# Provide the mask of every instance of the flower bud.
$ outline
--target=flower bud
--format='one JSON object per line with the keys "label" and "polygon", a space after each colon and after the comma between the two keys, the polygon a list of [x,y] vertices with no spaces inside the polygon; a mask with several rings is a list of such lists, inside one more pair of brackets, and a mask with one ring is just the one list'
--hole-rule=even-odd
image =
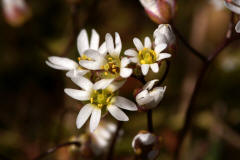
{"label": "flower bud", "polygon": [[176,38],[174,33],[170,24],[160,24],[156,30],[154,31],[153,36],[155,40],[155,45],[159,44],[160,43],[165,43],[169,46],[171,46],[175,45],[176,41]]}
{"label": "flower bud", "polygon": [[136,155],[140,158],[146,160],[154,160],[158,157],[160,148],[160,138],[153,134],[147,131],[140,131],[134,138],[132,142],[132,146]]}
{"label": "flower bud", "polygon": [[23,24],[31,15],[30,9],[29,8],[24,0],[2,0],[2,4],[6,21],[11,25],[14,26],[19,26]]}
{"label": "flower bud", "polygon": [[[240,15],[240,0],[225,0],[225,1],[224,3],[226,7],[233,12]],[[239,33],[240,33],[240,21],[238,21],[237,25],[235,27],[236,32]]]}
{"label": "flower bud", "polygon": [[165,23],[167,23],[174,17],[176,8],[176,0],[140,0],[141,3],[145,9],[148,15],[151,19],[152,20],[156,23],[160,24]]}
{"label": "flower bud", "polygon": [[163,97],[166,89],[166,85],[165,87],[154,87],[155,83],[159,81],[156,79],[148,82],[143,86],[142,91],[137,94],[136,97],[136,101],[141,108],[142,110],[146,110],[154,108],[159,104]]}

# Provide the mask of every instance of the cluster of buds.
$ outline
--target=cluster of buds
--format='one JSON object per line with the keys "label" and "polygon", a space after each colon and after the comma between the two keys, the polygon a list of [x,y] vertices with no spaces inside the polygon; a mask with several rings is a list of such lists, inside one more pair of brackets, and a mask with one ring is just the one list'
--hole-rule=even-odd
{"label": "cluster of buds", "polygon": [[146,12],[152,21],[153,20],[155,23],[160,24],[169,23],[175,15],[176,7],[176,0],[140,0],[141,3],[146,11]]}
{"label": "cluster of buds", "polygon": [[[233,12],[239,15],[240,15],[240,0],[225,0],[225,2],[224,3],[227,8]],[[239,33],[240,33],[240,21],[238,21],[235,27],[236,32]]]}
{"label": "cluster of buds", "polygon": [[157,159],[157,158],[159,154],[161,138],[147,131],[140,131],[134,138],[132,142],[132,146],[136,155],[141,159],[148,160],[153,160]]}
{"label": "cluster of buds", "polygon": [[30,19],[31,13],[30,8],[28,6],[25,1],[26,0],[2,0],[2,5],[6,21],[11,25],[14,26],[19,26],[23,24],[29,17]]}

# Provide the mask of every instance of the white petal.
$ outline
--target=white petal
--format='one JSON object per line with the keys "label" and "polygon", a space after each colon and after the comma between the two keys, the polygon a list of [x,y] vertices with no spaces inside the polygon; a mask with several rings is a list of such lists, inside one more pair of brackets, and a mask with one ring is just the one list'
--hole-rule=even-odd
{"label": "white petal", "polygon": [[93,83],[88,79],[84,77],[74,77],[70,79],[72,80],[72,81],[81,88],[85,90],[86,91],[91,91],[93,87]]}
{"label": "white petal", "polygon": [[158,44],[167,43],[168,44],[169,43],[167,37],[165,35],[161,34],[160,33],[160,36],[156,37],[158,38],[155,38],[154,42],[157,47]]}
{"label": "white petal", "polygon": [[124,53],[125,55],[130,56],[137,56],[138,53],[136,51],[132,49],[127,49]]}
{"label": "white petal", "polygon": [[126,67],[130,62],[130,61],[127,57],[123,57],[121,60],[121,67]]}
{"label": "white petal", "polygon": [[142,43],[138,38],[134,38],[133,41],[134,44],[138,51],[142,50],[144,48]]}
{"label": "white petal", "polygon": [[89,127],[91,133],[92,132],[97,128],[97,127],[100,121],[101,117],[101,109],[97,108],[94,108],[92,112],[92,113],[90,121],[90,129]]}
{"label": "white petal", "polygon": [[148,82],[143,86],[143,90],[151,90],[155,84],[155,83],[159,81],[158,79],[153,79],[155,80],[152,80]]}
{"label": "white petal", "polygon": [[114,105],[111,105],[107,107],[108,110],[111,115],[115,118],[120,121],[128,121],[129,119],[127,115],[120,109]]}
{"label": "white petal", "polygon": [[68,58],[59,57],[55,56],[52,56],[48,58],[49,62],[56,66],[59,66],[65,68],[65,70],[70,70],[74,69],[78,67],[78,64],[74,61]]}
{"label": "white petal", "polygon": [[147,90],[145,90],[141,91],[138,95],[137,93],[136,99],[136,103],[137,101],[138,105],[141,105],[139,106],[147,104],[153,101],[154,100],[153,97],[150,96]]}
{"label": "white petal", "polygon": [[237,6],[237,5],[224,1],[225,6],[230,10],[233,12],[238,13],[236,14],[240,14],[240,7]]}
{"label": "white petal", "polygon": [[133,58],[129,58],[131,62],[136,63],[140,62],[139,61],[137,57],[131,57]]}
{"label": "white petal", "polygon": [[91,49],[98,50],[99,44],[99,39],[100,41],[99,34],[95,31],[97,30],[92,29],[92,33],[90,43],[90,47]]}
{"label": "white petal", "polygon": [[239,20],[235,27],[236,32],[239,33],[240,33],[240,22]]}
{"label": "white petal", "polygon": [[133,72],[131,68],[120,68],[120,76],[124,78],[128,78],[132,73]]}
{"label": "white petal", "polygon": [[49,67],[59,70],[68,70],[70,69],[62,66],[61,66],[50,63],[52,62],[46,61],[45,62]]}
{"label": "white petal", "polygon": [[122,47],[122,44],[119,33],[115,32],[115,46],[116,44],[115,50],[116,56],[119,57]]}
{"label": "white petal", "polygon": [[147,75],[147,74],[149,70],[149,64],[142,64],[141,66],[141,70],[143,74],[143,75]]}
{"label": "white petal", "polygon": [[116,96],[115,98],[114,96],[115,102],[114,104],[119,107],[126,110],[135,111],[137,110],[136,104],[129,100],[125,98],[120,96]]}
{"label": "white petal", "polygon": [[149,93],[151,97],[152,96],[154,98],[154,102],[153,107],[154,107],[159,104],[159,103],[162,99],[166,90],[166,87],[157,87],[155,88]]}
{"label": "white petal", "polygon": [[77,100],[84,101],[88,100],[90,99],[90,95],[89,92],[81,90],[71,89],[68,88],[64,89],[64,92],[71,97]]}
{"label": "white petal", "polygon": [[113,38],[108,32],[105,37],[106,45],[107,49],[110,54],[113,53],[114,53],[114,47]]}
{"label": "white petal", "polygon": [[167,45],[166,43],[160,43],[162,44],[158,44],[155,48],[155,51],[157,54],[161,52],[165,49],[166,49]]}
{"label": "white petal", "polygon": [[122,80],[120,81],[115,81],[110,84],[110,85],[106,88],[112,92],[114,92],[118,90],[120,88],[125,84],[126,80]]}
{"label": "white petal", "polygon": [[149,37],[145,37],[144,43],[144,47],[147,48],[151,48],[151,44],[152,46],[151,41]]}
{"label": "white petal", "polygon": [[114,80],[115,79],[102,79],[98,81],[93,85],[93,89],[95,90],[104,89],[108,87],[110,83],[111,84]]}
{"label": "white petal", "polygon": [[89,50],[89,42],[87,32],[84,28],[83,31],[82,29],[77,39],[77,47],[80,55],[82,55],[88,48]]}
{"label": "white petal", "polygon": [[77,117],[76,124],[78,129],[80,129],[87,120],[91,114],[93,110],[93,106],[91,104],[87,104],[83,106],[80,111]]}
{"label": "white petal", "polygon": [[157,63],[153,63],[155,64],[150,64],[150,66],[153,72],[156,73],[159,71],[159,67]]}
{"label": "white petal", "polygon": [[106,43],[105,41],[104,44],[103,42],[99,49],[99,53],[103,56],[105,56],[107,52]]}
{"label": "white petal", "polygon": [[82,76],[89,72],[88,70],[82,70],[84,69],[79,70],[81,69],[77,69],[75,70],[71,70],[66,73],[66,76],[70,78],[80,76]]}
{"label": "white petal", "polygon": [[159,55],[158,53],[157,60],[158,61],[163,60],[164,59],[172,57],[171,56],[171,54],[167,53],[160,53]]}
{"label": "white petal", "polygon": [[102,65],[103,65],[103,61],[99,61],[101,62],[99,63],[96,61],[81,60],[79,63],[81,66],[87,69],[92,70],[100,70]]}

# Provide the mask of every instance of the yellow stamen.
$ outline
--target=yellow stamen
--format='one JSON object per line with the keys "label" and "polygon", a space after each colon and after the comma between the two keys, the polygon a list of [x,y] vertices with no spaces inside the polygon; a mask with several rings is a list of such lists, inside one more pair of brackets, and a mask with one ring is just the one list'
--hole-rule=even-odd
{"label": "yellow stamen", "polygon": [[103,72],[105,73],[103,74],[107,76],[109,74],[107,72]]}
{"label": "yellow stamen", "polygon": [[93,103],[93,98],[90,98],[90,102]]}
{"label": "yellow stamen", "polygon": [[106,101],[108,104],[110,101],[111,97],[108,97]]}

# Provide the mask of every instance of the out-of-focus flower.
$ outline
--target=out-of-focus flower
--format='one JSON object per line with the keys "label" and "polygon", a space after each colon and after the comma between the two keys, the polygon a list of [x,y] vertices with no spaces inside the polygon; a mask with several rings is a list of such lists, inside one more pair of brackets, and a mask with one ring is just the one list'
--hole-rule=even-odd
{"label": "out-of-focus flower", "polygon": [[176,9],[176,0],[140,0],[140,1],[142,5],[146,11],[149,17],[155,22],[159,24],[166,23],[167,23],[174,17]]}
{"label": "out-of-focus flower", "polygon": [[[91,158],[100,156],[106,152],[107,151],[113,136],[117,128],[117,126],[113,123],[106,121],[102,121],[99,125],[97,129],[93,132],[92,133],[86,132],[76,137],[75,136],[71,138],[71,141],[78,141],[81,145],[81,147],[72,146],[71,149],[73,151],[81,149],[80,150],[81,156],[83,156],[85,158]],[[123,132],[123,130],[120,130],[120,136]]]}
{"label": "out-of-focus flower", "polygon": [[155,79],[148,82],[144,85],[141,92],[137,94],[136,98],[136,102],[137,102],[139,106],[143,107],[143,109],[151,109],[157,106],[162,99],[164,95],[166,89],[166,85],[165,87],[157,87],[153,88],[155,83],[159,80]]}
{"label": "out-of-focus flower", "polygon": [[142,159],[147,160],[154,160],[158,157],[159,153],[160,146],[160,142],[159,138],[155,135],[147,131],[140,131],[134,138],[132,142],[132,146],[136,155]]}
{"label": "out-of-focus flower", "polygon": [[4,12],[5,17],[8,23],[13,26],[19,26],[23,24],[31,15],[31,13],[30,9],[26,3],[25,0],[2,0],[2,4]]}
{"label": "out-of-focus flower", "polygon": [[55,56],[51,56],[51,58],[50,56],[46,62],[46,64],[52,68],[59,70],[64,70],[68,71],[66,75],[69,77],[73,77],[82,76],[89,72],[89,71],[82,69],[79,65],[79,64],[72,60],[68,58],[59,57]]}
{"label": "out-of-focus flower", "polygon": [[222,10],[224,7],[224,0],[210,0],[210,2],[214,7],[216,10]]}
{"label": "out-of-focus flower", "polygon": [[105,47],[106,45],[107,52],[99,52],[99,53],[95,50],[88,50],[85,54],[85,55],[87,59],[79,61],[80,65],[84,67],[85,68],[95,70],[103,70],[101,77],[106,78],[116,78],[120,76],[123,78],[127,78],[132,74],[132,70],[131,68],[127,68],[127,66],[130,62],[130,60],[126,57],[122,57],[124,58],[120,59],[120,55],[122,47],[122,45],[120,37],[118,33],[116,31],[115,36],[115,48],[113,38],[108,32],[105,37],[106,42]]}
{"label": "out-of-focus flower", "polygon": [[141,70],[143,75],[147,75],[150,67],[154,73],[160,72],[159,71],[159,67],[158,63],[159,63],[164,59],[171,57],[171,54],[167,53],[161,53],[162,51],[166,49],[167,45],[166,43],[159,43],[155,46],[154,47],[154,51],[152,48],[152,43],[149,37],[145,37],[144,44],[143,46],[142,42],[137,38],[134,38],[133,41],[134,44],[138,51],[138,52],[132,49],[130,49],[126,50],[124,54],[131,57],[130,59],[133,63],[137,63],[140,67],[141,65]]}
{"label": "out-of-focus flower", "polygon": [[83,89],[83,90],[70,89],[66,89],[64,90],[66,94],[73,98],[77,100],[84,101],[86,105],[83,106],[78,115],[76,120],[77,128],[81,128],[90,116],[91,114],[90,125],[90,131],[93,132],[97,127],[100,121],[101,115],[102,111],[103,113],[107,111],[115,118],[120,121],[128,121],[129,119],[128,117],[120,108],[127,110],[134,111],[138,110],[137,109],[136,104],[131,101],[123,97],[117,95],[116,91],[121,87],[121,85],[112,83],[114,79],[102,79],[93,84],[91,81],[84,77],[76,77],[72,78],[73,82]]}
{"label": "out-of-focus flower", "polygon": [[155,45],[162,44],[160,43],[165,43],[169,46],[171,46],[175,45],[176,41],[176,38],[174,33],[170,24],[160,24],[156,30],[155,30],[153,34]]}
{"label": "out-of-focus flower", "polygon": [[[224,3],[227,8],[233,12],[240,15],[240,0],[225,0]],[[240,33],[240,21],[238,21],[237,25],[235,27],[236,32],[239,33]]]}

